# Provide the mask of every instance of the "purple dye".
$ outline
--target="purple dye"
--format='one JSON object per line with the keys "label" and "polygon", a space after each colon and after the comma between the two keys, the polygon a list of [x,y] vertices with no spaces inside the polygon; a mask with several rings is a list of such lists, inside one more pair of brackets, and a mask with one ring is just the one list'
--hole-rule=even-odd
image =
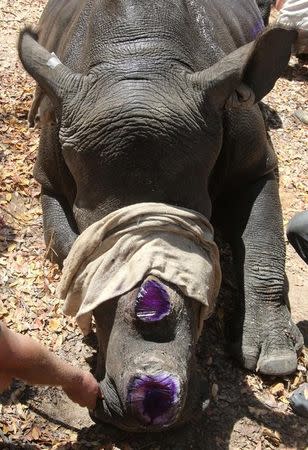
{"label": "purple dye", "polygon": [[159,373],[161,374],[151,376],[147,375],[140,375],[135,378],[130,385],[129,389],[128,400],[131,405],[133,413],[140,417],[143,422],[148,425],[163,425],[170,422],[173,418],[177,410],[177,404],[179,399],[180,385],[178,379],[168,373]]}
{"label": "purple dye", "polygon": [[152,322],[159,321],[170,313],[171,305],[169,299],[169,295],[165,289],[161,284],[154,280],[149,280],[141,287],[137,296],[135,310],[137,318],[145,322]]}

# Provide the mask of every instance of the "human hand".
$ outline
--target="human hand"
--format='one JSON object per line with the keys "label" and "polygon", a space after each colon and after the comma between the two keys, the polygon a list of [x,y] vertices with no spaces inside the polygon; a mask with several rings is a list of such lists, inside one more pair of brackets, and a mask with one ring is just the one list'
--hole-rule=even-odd
{"label": "human hand", "polygon": [[76,378],[67,386],[63,386],[63,389],[67,396],[74,402],[79,404],[80,406],[89,408],[90,409],[94,409],[96,404],[97,398],[101,397],[101,393],[98,382],[90,372],[82,372],[80,377]]}

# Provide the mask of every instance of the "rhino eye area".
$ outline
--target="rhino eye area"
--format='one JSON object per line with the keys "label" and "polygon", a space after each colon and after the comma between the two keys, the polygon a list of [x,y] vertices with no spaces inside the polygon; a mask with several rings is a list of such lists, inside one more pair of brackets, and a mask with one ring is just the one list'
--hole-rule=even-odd
{"label": "rhino eye area", "polygon": [[149,280],[141,286],[136,299],[135,310],[136,317],[143,322],[150,323],[157,322],[161,320],[165,317],[169,315],[171,310],[171,306],[168,293],[164,287],[158,282],[154,280]]}

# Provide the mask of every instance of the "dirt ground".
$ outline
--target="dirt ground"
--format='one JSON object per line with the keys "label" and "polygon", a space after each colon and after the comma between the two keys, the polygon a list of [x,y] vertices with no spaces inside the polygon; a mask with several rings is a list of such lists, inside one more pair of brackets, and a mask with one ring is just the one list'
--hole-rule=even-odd
{"label": "dirt ground", "polygon": [[[105,425],[96,426],[89,417],[87,411],[72,403],[56,388],[33,388],[16,381],[10,391],[0,396],[0,449],[86,449],[127,450],[246,449],[261,450],[278,448],[303,450],[308,448],[308,431],[307,420],[293,414],[288,401],[290,393],[307,378],[307,353],[303,352],[299,360],[298,371],[293,376],[280,379],[262,377],[240,370],[224,351],[222,326],[223,310],[219,305],[216,315],[209,322],[200,343],[199,354],[205,355],[200,361],[200,375],[208,385],[211,401],[200,417],[195,417],[190,424],[178,430],[153,435],[149,434],[135,435],[125,433]],[[29,130],[26,121],[34,85],[17,61],[15,47],[18,30],[25,24],[36,23],[45,3],[41,0],[0,0],[0,78],[1,82],[0,105],[0,280],[2,288],[0,294],[0,320],[4,319],[12,329],[33,336],[68,361],[85,366],[95,359],[95,338],[84,342],[73,321],[62,315],[62,303],[54,295],[60,275],[56,267],[46,261],[39,196],[39,187],[32,177],[38,139],[38,130]],[[270,134],[280,161],[280,189],[285,225],[295,212],[307,209],[308,199],[307,175],[308,171],[307,128],[292,115],[297,108],[303,108],[308,97],[307,68],[293,57],[285,74],[265,100],[276,111],[275,119],[271,124]],[[308,341],[308,280],[306,267],[287,242],[287,271],[290,287],[290,302],[294,319]],[[231,274],[224,282],[219,303],[231,301],[234,285]]]}

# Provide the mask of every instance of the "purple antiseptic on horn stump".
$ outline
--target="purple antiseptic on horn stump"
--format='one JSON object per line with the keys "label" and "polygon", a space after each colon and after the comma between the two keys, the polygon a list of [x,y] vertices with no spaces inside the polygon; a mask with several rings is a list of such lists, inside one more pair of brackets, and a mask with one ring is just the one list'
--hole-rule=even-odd
{"label": "purple antiseptic on horn stump", "polygon": [[170,423],[175,416],[178,408],[180,385],[178,378],[168,373],[163,372],[155,375],[150,375],[140,374],[135,377],[130,384],[128,392],[128,403],[130,404],[132,413],[139,418],[140,421],[146,425],[164,425]]}
{"label": "purple antiseptic on horn stump", "polygon": [[141,320],[145,322],[154,322],[159,321],[170,313],[171,309],[171,305],[169,299],[169,295],[164,287],[158,282],[154,280],[149,280],[141,287],[137,296],[135,309],[136,317]]}

